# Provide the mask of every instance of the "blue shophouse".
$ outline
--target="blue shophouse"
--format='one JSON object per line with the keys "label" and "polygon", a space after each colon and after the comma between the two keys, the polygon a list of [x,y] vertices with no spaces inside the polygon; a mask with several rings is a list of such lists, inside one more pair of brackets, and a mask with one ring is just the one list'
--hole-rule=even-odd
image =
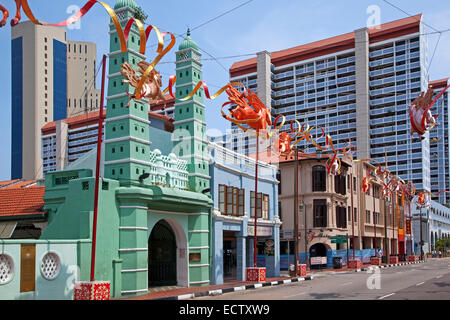
{"label": "blue shophouse", "polygon": [[[211,283],[216,284],[221,284],[229,280],[245,281],[246,268],[254,266],[254,218],[255,164],[255,160],[222,147],[214,143],[209,143],[210,159],[211,192],[214,203],[212,222],[212,254]],[[280,276],[280,239],[279,232],[281,224],[278,214],[278,182],[276,178],[278,167],[260,162],[258,173],[258,227],[257,231],[258,265],[266,267],[268,277]]]}

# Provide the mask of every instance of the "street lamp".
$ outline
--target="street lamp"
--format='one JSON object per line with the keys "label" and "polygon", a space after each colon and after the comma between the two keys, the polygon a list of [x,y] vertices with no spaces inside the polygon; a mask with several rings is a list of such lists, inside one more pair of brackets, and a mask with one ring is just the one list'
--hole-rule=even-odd
{"label": "street lamp", "polygon": [[386,198],[385,201],[385,209],[384,220],[385,234],[384,245],[384,249],[386,257],[386,263],[388,263],[389,251],[388,239],[387,232],[387,218],[388,212],[387,208],[389,208],[391,204],[388,198]]}

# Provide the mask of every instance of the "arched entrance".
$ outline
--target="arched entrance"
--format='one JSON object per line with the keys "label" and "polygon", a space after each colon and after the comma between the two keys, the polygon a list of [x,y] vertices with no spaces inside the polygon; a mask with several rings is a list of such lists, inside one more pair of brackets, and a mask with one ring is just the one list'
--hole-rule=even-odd
{"label": "arched entrance", "polygon": [[177,285],[177,247],[175,234],[171,226],[164,220],[160,220],[154,227],[149,238],[148,264],[149,262],[148,279],[149,287],[160,286],[166,286]]}
{"label": "arched entrance", "polygon": [[326,257],[327,255],[327,249],[325,245],[321,243],[318,243],[310,247],[310,257]]}
{"label": "arched entrance", "polygon": [[317,259],[320,257],[323,258],[323,257],[327,258],[327,247],[322,243],[318,243],[311,246],[309,251],[310,255],[310,265],[311,269],[321,268],[326,267],[326,264],[322,264],[321,259]]}

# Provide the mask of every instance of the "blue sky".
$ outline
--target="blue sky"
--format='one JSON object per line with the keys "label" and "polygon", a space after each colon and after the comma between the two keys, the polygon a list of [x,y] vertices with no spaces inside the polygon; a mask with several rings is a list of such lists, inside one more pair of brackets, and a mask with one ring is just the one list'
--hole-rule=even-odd
{"label": "blue sky", "polygon": [[[379,0],[317,0],[313,1],[295,0],[254,0],[248,4],[192,32],[192,37],[203,51],[203,58],[211,58],[206,52],[217,58],[221,64],[211,59],[203,62],[204,79],[213,92],[227,83],[229,78],[228,69],[236,59],[220,59],[222,57],[255,53],[262,50],[276,51],[319,40],[365,27],[368,19],[367,8],[372,5],[380,6],[381,23],[407,17],[404,13]],[[185,33],[188,27],[193,28],[247,1],[244,0],[201,0],[191,1],[167,0],[161,1],[135,0],[150,15],[146,23],[153,24],[163,30],[179,34]],[[8,25],[0,30],[0,42],[2,46],[0,53],[0,67],[2,78],[0,89],[0,108],[1,112],[0,123],[0,155],[0,181],[10,179],[11,119],[11,56],[10,39],[11,29]],[[99,62],[103,53],[107,53],[109,40],[108,29],[109,17],[102,7],[97,5],[82,19],[80,29],[68,30],[68,40],[91,41],[97,43],[97,51]],[[411,14],[423,13],[428,24],[439,30],[450,29],[450,3],[446,0],[425,1],[413,0],[389,0],[394,4]],[[68,17],[67,8],[73,5],[82,6],[86,0],[29,0],[30,6],[39,20],[50,22],[58,22]],[[430,72],[432,80],[450,77],[450,31],[442,35]],[[220,116],[220,107],[226,98],[220,97],[215,100],[206,102],[206,116],[210,135],[228,129],[230,124]],[[157,66],[167,84],[168,76],[174,73],[175,48],[160,62],[167,62]],[[429,35],[429,56],[431,56],[439,35]],[[0,0],[13,14],[14,5],[12,0]],[[150,51],[146,54],[149,59],[154,57],[154,53]],[[113,6],[116,0],[103,0]],[[178,38],[176,48],[183,39]]]}

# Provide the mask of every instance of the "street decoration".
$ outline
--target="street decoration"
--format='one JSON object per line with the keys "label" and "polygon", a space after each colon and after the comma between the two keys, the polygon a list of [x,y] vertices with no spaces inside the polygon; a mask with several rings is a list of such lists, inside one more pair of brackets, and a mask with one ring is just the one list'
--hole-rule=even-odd
{"label": "street decoration", "polygon": [[326,146],[330,147],[334,153],[332,158],[327,161],[326,166],[328,174],[336,176],[336,175],[340,175],[341,171],[341,159],[348,157],[353,154],[354,150],[356,150],[356,149],[352,144],[350,140],[347,145],[343,148],[337,149],[335,148],[330,135],[327,135],[326,140]]}
{"label": "street decoration", "polygon": [[[162,84],[162,79],[160,73],[153,68],[143,85],[141,94],[143,98],[149,98],[149,103],[152,101],[165,101],[161,90]],[[123,63],[121,67],[121,74],[126,78],[121,82],[125,83],[129,83],[133,87],[137,89],[141,80],[142,76],[145,72],[149,68],[150,64],[145,61],[140,61],[137,65],[141,68],[137,71],[127,62]],[[128,91],[126,92],[129,97],[129,101],[126,107],[129,107],[132,99],[136,99],[136,93],[131,95]],[[138,76],[138,72],[141,76]]]}
{"label": "street decoration", "polygon": [[429,207],[431,203],[430,202],[432,197],[436,197],[440,195],[442,193],[450,193],[450,191],[441,191],[435,194],[432,193],[427,191],[425,191],[419,193],[417,198],[416,200],[416,204],[420,207],[422,208]]}
{"label": "street decoration", "polygon": [[418,134],[419,138],[423,139],[423,135],[428,131],[440,124],[436,121],[439,115],[433,116],[430,110],[436,102],[450,87],[450,85],[446,86],[437,97],[433,100],[434,91],[431,85],[425,95],[424,91],[413,101],[410,107],[410,120],[412,129],[411,132],[411,138],[415,132]]}
{"label": "street decoration", "polygon": [[[21,19],[21,14],[22,0],[15,0],[16,6],[16,14],[14,18],[10,20],[12,21],[10,23],[12,27],[13,26],[17,25]],[[0,11],[2,11],[3,17],[1,21],[0,22],[0,28],[6,25],[7,20],[9,16],[9,12],[4,6],[0,4]]]}

